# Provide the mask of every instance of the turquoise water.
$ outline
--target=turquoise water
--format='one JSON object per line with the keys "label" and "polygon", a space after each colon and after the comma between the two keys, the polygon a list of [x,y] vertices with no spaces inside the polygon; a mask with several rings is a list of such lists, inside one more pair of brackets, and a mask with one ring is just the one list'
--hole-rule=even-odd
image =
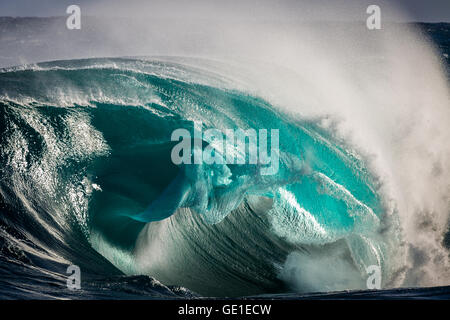
{"label": "turquoise water", "polygon": [[[329,276],[318,279],[316,288],[327,290],[331,277],[342,277],[345,288],[349,271],[356,281],[351,280],[351,286],[364,287],[367,265],[380,265],[386,282],[390,279],[389,257],[396,253],[390,244],[399,235],[381,234],[385,221],[383,200],[378,192],[377,178],[371,174],[363,157],[319,125],[319,121],[304,119],[281,112],[279,108],[252,94],[229,88],[220,74],[208,73],[175,61],[135,59],[89,59],[40,64],[31,69],[3,71],[0,75],[1,112],[3,125],[2,141],[3,185],[14,192],[29,195],[38,208],[48,211],[53,221],[47,228],[56,228],[53,223],[80,233],[96,250],[126,274],[146,273],[166,283],[186,286],[201,294],[230,295],[281,292],[291,285],[280,276],[280,267],[291,253],[301,251],[305,260],[328,255],[350,270],[329,271]],[[174,164],[170,156],[176,142],[170,140],[172,132],[183,127],[193,133],[194,121],[203,125],[202,130],[214,128],[223,131],[230,129],[276,129],[279,133],[279,170],[274,175],[261,175],[258,165],[251,164]],[[148,258],[157,255],[155,247],[163,252],[158,259]],[[14,183],[18,178],[29,181],[25,184]],[[202,141],[204,149],[212,141]]]}

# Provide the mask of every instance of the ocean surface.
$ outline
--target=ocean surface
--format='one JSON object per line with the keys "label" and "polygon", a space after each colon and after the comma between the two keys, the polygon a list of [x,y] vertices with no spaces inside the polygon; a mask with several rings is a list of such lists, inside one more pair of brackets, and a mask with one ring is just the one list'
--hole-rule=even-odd
{"label": "ocean surface", "polygon": [[[335,134],[333,127],[314,117],[303,117],[286,111],[256,92],[235,86],[236,80],[228,74],[228,65],[207,59],[162,56],[74,59],[13,66],[3,55],[4,67],[0,73],[0,299],[167,299],[213,297],[244,297],[278,299],[447,299],[450,295],[449,279],[437,285],[421,285],[419,273],[409,272],[400,261],[404,242],[402,221],[395,210],[389,211],[379,176],[364,153]],[[171,138],[172,131],[182,128],[192,132],[196,123],[205,129],[279,129],[279,169],[274,175],[263,175],[257,166],[250,164],[173,164],[170,152],[176,144]],[[449,70],[450,24],[420,24],[424,34],[432,40],[442,65]],[[381,266],[382,290],[368,290],[366,268],[372,265]],[[81,288],[73,291],[67,287],[69,265],[79,266],[81,275]],[[425,265],[428,259],[419,250],[412,253]],[[213,138],[203,137],[202,146],[214,145]],[[443,247],[449,249],[448,232]]]}

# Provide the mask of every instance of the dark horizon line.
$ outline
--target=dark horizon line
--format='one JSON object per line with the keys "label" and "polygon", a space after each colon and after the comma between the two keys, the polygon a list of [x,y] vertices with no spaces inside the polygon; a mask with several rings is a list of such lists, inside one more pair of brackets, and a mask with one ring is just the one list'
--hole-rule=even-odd
{"label": "dark horizon line", "polygon": [[[284,20],[284,22],[316,23],[328,22],[333,23],[358,23],[365,22],[365,20],[298,20],[300,21],[292,20]],[[59,15],[61,16],[0,16],[0,19],[4,18],[19,19],[46,19],[67,18],[67,16]],[[406,24],[411,23],[434,24],[450,24],[450,20],[448,21],[413,21],[415,20],[407,21],[396,21],[390,20],[385,23],[393,23]],[[112,17],[102,16],[86,15],[83,17],[91,18],[114,19],[144,19],[147,17]],[[171,19],[176,20],[180,20],[179,18],[157,17],[152,17],[152,19],[163,20],[169,20]],[[264,19],[260,22],[269,21],[278,21],[274,19]],[[203,18],[201,19],[194,19],[199,21],[204,20],[212,20],[214,19]],[[249,20],[238,19],[238,21],[257,21],[253,19]]]}

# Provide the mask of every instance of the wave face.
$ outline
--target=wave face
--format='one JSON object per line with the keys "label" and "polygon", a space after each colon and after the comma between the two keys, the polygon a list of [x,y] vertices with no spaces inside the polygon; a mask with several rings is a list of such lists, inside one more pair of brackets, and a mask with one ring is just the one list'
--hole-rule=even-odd
{"label": "wave face", "polygon": [[[90,263],[82,250],[73,249],[71,242],[89,244],[125,274],[148,274],[166,283],[184,286],[204,295],[239,295],[286,291],[290,284],[283,281],[283,264],[291,252],[301,255],[305,268],[323,259],[323,268],[330,268],[336,258],[335,274],[319,270],[313,285],[307,279],[312,275],[306,271],[303,290],[334,289],[335,277],[340,277],[343,287],[364,287],[365,267],[380,264],[388,280],[392,270],[389,257],[394,254],[395,234],[381,237],[384,215],[383,205],[377,190],[377,182],[358,155],[313,121],[302,120],[280,112],[273,105],[248,93],[229,89],[225,78],[174,61],[127,59],[95,59],[40,64],[31,69],[11,70],[0,74],[2,137],[1,149],[3,201],[23,209],[19,214],[3,215],[3,225],[17,225],[20,233],[36,232],[37,247],[78,264],[80,259],[89,265],[98,261],[99,256]],[[252,164],[220,165],[174,165],[170,157],[174,144],[170,133],[179,128],[193,129],[194,121],[202,123],[204,129],[279,129],[280,166],[277,174],[264,176]],[[154,205],[163,203],[171,209],[170,217],[159,215]],[[178,193],[191,200],[173,203],[173,196]],[[138,217],[147,210],[147,219]],[[61,254],[60,245],[69,252]]]}
{"label": "wave face", "polygon": [[[3,263],[15,263],[23,269],[45,273],[55,283],[63,279],[64,267],[71,263],[79,265],[92,290],[98,287],[98,276],[109,277],[103,282],[113,288],[118,278],[125,287],[133,275],[147,275],[173,287],[152,283],[134,291],[153,296],[182,296],[190,293],[183,286],[201,295],[234,296],[293,291],[307,292],[366,288],[367,266],[381,266],[383,286],[396,286],[402,265],[399,261],[403,254],[401,226],[396,212],[387,211],[387,201],[380,191],[380,182],[358,150],[335,137],[332,130],[325,128],[321,119],[307,119],[286,112],[251,92],[234,89],[231,80],[213,68],[206,70],[197,66],[215,64],[210,61],[171,58],[145,59],[126,58],[60,61],[4,70],[0,73],[1,169],[1,224]],[[202,123],[202,129],[279,129],[279,170],[274,175],[261,175],[257,166],[249,164],[225,165],[175,165],[170,158],[175,142],[171,140],[172,131],[182,128],[193,132],[195,123]],[[42,287],[27,288],[24,282],[19,287],[24,292],[42,292]],[[203,138],[203,146],[213,145],[214,141]]]}

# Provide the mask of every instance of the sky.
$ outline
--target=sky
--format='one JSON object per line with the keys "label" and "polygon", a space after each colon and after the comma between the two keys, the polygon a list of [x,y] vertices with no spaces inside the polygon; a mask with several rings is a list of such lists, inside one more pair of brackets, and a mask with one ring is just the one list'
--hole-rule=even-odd
{"label": "sky", "polygon": [[[119,16],[132,17],[137,16],[160,17],[177,17],[182,16],[206,18],[237,19],[241,16],[247,19],[250,15],[260,19],[275,19],[279,18],[297,20],[331,20],[335,21],[348,20],[361,20],[365,18],[365,8],[372,4],[379,5],[385,17],[391,20],[400,21],[450,22],[450,0],[271,0],[158,0],[23,0],[0,0],[0,16],[63,16],[67,7],[73,4],[79,5],[84,14],[95,16],[108,16],[112,17]],[[398,7],[401,14],[389,7],[393,5]]]}

